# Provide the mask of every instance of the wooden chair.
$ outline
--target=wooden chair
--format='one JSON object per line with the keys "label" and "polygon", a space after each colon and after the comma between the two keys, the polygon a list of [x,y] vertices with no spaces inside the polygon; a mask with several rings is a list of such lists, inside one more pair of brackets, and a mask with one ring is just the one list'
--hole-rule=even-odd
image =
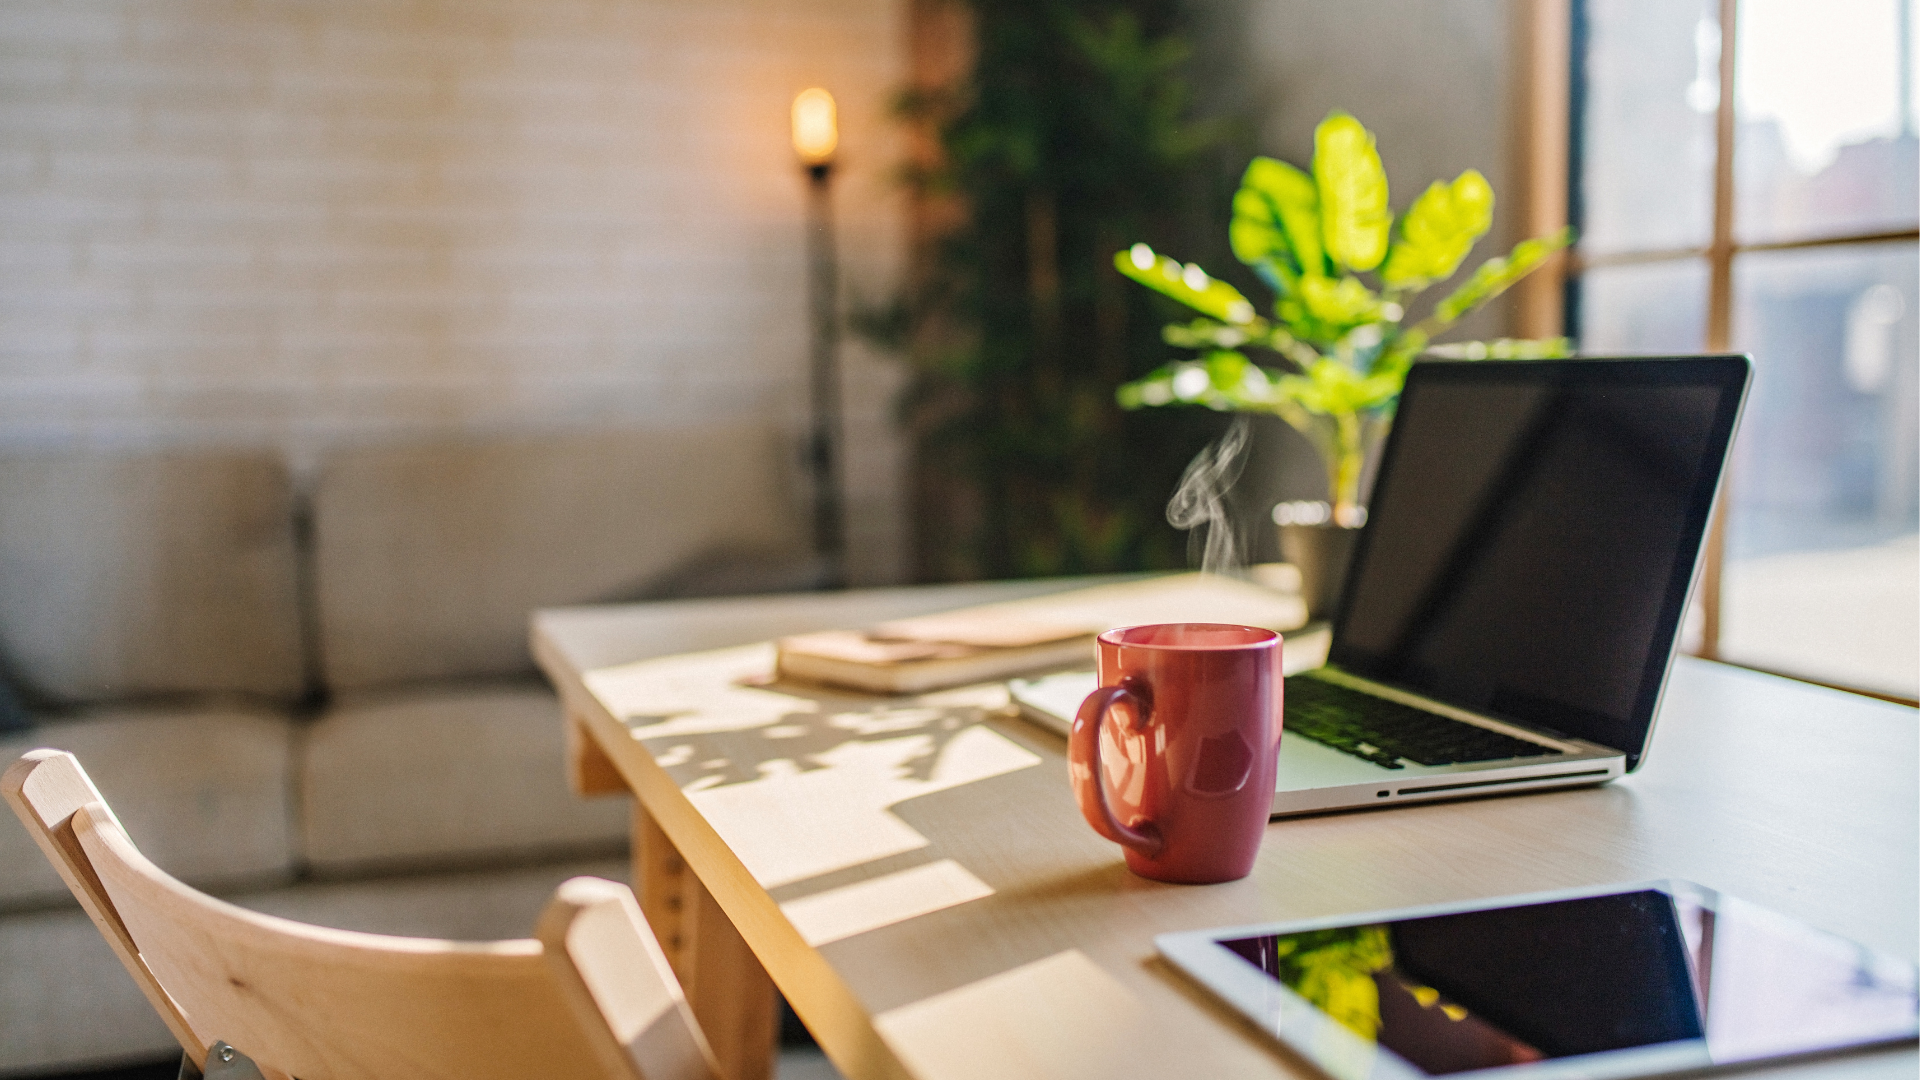
{"label": "wooden chair", "polygon": [[2,792],[179,1042],[192,1066],[218,1075],[226,1069],[225,1047],[209,1062],[209,1049],[222,1042],[256,1065],[266,1080],[357,1080],[462,1080],[599,1077],[615,1080],[716,1080],[714,1057],[628,887],[585,876],[562,883],[538,921],[535,939],[472,943],[395,937],[323,928],[248,911],[203,894],[166,875],[138,851],[73,755],[44,748],[27,753],[0,774]]}

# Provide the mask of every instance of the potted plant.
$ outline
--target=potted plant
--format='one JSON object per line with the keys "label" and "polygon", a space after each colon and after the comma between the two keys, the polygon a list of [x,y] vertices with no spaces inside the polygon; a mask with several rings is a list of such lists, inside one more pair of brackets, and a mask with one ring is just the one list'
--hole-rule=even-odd
{"label": "potted plant", "polygon": [[[1454,275],[1492,221],[1494,195],[1485,177],[1471,168],[1450,182],[1435,181],[1396,219],[1389,206],[1388,182],[1371,132],[1352,116],[1336,110],[1317,127],[1310,171],[1265,156],[1252,159],[1234,199],[1229,235],[1232,250],[1275,295],[1269,317],[1226,281],[1139,244],[1114,255],[1120,273],[1190,307],[1201,317],[1163,328],[1166,343],[1198,352],[1117,389],[1123,408],[1187,405],[1279,416],[1314,444],[1328,473],[1329,521],[1283,524],[1283,550],[1315,580],[1304,585],[1310,608],[1321,609],[1337,589],[1352,534],[1365,521],[1359,486],[1369,436],[1383,430],[1412,361],[1425,353],[1468,359],[1566,356],[1567,339],[1481,341],[1434,345],[1459,319],[1496,297],[1570,242],[1571,230],[1523,241],[1507,255],[1484,262],[1415,322],[1406,322],[1414,298]],[[1251,359],[1247,350],[1263,350],[1278,362],[1270,367]]]}

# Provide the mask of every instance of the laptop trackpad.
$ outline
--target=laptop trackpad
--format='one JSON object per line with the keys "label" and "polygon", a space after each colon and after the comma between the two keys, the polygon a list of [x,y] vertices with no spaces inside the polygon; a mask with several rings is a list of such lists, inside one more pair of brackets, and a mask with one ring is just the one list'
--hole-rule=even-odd
{"label": "laptop trackpad", "polygon": [[1276,791],[1296,791],[1358,783],[1369,783],[1392,777],[1403,777],[1405,773],[1390,770],[1331,748],[1302,736],[1283,732],[1276,779]]}

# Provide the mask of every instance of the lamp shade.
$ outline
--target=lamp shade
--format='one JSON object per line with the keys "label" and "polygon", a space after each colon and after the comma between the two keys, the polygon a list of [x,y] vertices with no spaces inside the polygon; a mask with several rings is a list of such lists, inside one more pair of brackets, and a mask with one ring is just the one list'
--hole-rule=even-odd
{"label": "lamp shade", "polygon": [[838,142],[836,105],[831,93],[818,87],[805,90],[794,98],[792,109],[792,140],[795,151],[804,163],[810,166],[824,165],[831,161]]}

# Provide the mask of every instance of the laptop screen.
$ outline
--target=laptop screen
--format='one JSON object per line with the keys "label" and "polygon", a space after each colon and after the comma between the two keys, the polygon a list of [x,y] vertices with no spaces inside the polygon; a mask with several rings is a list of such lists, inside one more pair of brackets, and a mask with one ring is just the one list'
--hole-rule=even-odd
{"label": "laptop screen", "polygon": [[1725,358],[1420,363],[1411,369],[1380,464],[1366,524],[1340,604],[1330,662],[1351,673],[1623,751],[1632,769],[1644,750],[1747,378],[1746,358]]}

